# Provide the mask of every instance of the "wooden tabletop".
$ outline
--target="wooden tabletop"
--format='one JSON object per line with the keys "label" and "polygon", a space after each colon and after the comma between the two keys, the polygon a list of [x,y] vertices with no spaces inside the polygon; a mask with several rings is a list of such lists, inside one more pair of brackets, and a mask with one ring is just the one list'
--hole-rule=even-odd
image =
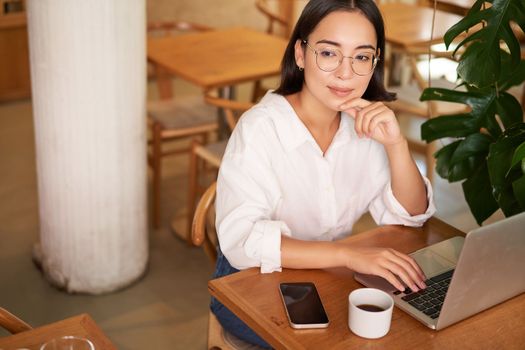
{"label": "wooden tabletop", "polygon": [[110,350],[117,349],[88,314],[82,314],[77,316],[39,327],[31,330],[0,338],[0,349],[7,350],[12,350],[20,348],[25,348],[33,350],[38,350],[42,344],[55,338],[65,336],[74,336],[86,338],[92,341],[95,346],[96,350]]}
{"label": "wooden tabletop", "polygon": [[[475,2],[475,0],[437,0],[437,8],[443,11],[454,13],[460,15],[464,15],[468,12]],[[433,0],[428,0],[431,2]]]}
{"label": "wooden tabletop", "polygon": [[171,73],[183,78],[205,89],[227,86],[276,75],[280,72],[280,64],[287,42],[281,38],[245,28],[232,28],[219,30],[203,32],[160,38],[148,38],[147,54],[150,61],[163,67]]}
{"label": "wooden tabletop", "polygon": [[[397,3],[389,3],[378,5],[383,16],[385,24],[385,35],[388,43],[405,47],[422,45],[429,42],[431,37],[431,28],[433,13],[433,9],[430,8],[396,2]],[[436,11],[435,24],[432,42],[438,43],[443,41],[443,36],[450,27],[460,21],[462,17],[458,15],[441,11]]]}
{"label": "wooden tabletop", "polygon": [[[283,269],[282,273],[260,274],[259,269],[254,268],[211,281],[208,285],[210,293],[223,303],[276,349],[460,349],[522,349],[525,342],[525,316],[521,310],[525,310],[525,293],[441,331],[433,331],[397,308],[394,308],[391,329],[385,337],[375,340],[368,340],[355,335],[348,329],[348,296],[351,291],[363,287],[353,279],[352,271],[342,268],[322,270],[297,270]],[[311,281],[316,285],[330,320],[328,329],[314,330],[295,330],[290,327],[278,291],[279,282]],[[463,233],[433,217],[420,229],[396,226],[381,227],[352,237],[353,243],[362,245],[391,247],[407,253],[423,247]]]}

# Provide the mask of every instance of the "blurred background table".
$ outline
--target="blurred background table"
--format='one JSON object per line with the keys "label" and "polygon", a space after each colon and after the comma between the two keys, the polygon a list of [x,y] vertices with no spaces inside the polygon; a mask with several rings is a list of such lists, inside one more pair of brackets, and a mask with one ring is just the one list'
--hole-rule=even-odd
{"label": "blurred background table", "polygon": [[[443,11],[457,14],[463,16],[465,15],[475,2],[475,0],[436,0],[436,8]],[[429,0],[429,6],[433,7],[433,0]]]}
{"label": "blurred background table", "polygon": [[148,59],[156,65],[160,98],[168,98],[172,96],[170,75],[172,74],[182,78],[206,90],[231,86],[241,83],[258,80],[279,74],[281,59],[287,43],[284,39],[271,35],[244,28],[232,28],[182,35],[174,37],[152,38],[148,40],[147,51]]}

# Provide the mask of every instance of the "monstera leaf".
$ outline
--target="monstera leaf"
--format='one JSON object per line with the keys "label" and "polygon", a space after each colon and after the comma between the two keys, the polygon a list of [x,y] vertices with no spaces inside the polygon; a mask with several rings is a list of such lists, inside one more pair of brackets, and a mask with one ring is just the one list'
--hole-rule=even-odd
{"label": "monstera leaf", "polygon": [[519,145],[515,152],[511,164],[511,168],[517,167],[517,166],[521,168],[521,176],[516,180],[512,184],[514,195],[516,196],[517,200],[521,207],[525,210],[525,141]]}
{"label": "monstera leaf", "polygon": [[490,145],[490,151],[487,159],[488,169],[493,191],[493,196],[506,216],[510,216],[525,210],[523,203],[525,200],[525,193],[523,189],[524,173],[523,164],[525,160],[525,124],[521,123],[507,129],[494,143]]}
{"label": "monstera leaf", "polygon": [[426,101],[434,100],[465,104],[465,113],[439,116],[426,121],[421,128],[421,138],[427,142],[442,139],[446,145],[433,155],[437,158],[436,171],[450,182],[463,181],[462,186],[466,202],[479,225],[500,208],[507,217],[525,210],[525,124],[523,120],[523,110],[516,98],[506,92],[510,87],[522,84],[525,79],[525,61],[521,59],[520,46],[510,25],[513,21],[525,33],[525,0],[477,0],[471,9],[463,19],[448,30],[444,38],[447,48],[459,35],[467,34],[458,45],[455,52],[459,49],[463,50],[457,70],[461,84],[467,91],[462,91],[434,88],[424,89],[420,100]]}
{"label": "monstera leaf", "polygon": [[506,128],[522,121],[522,109],[515,97],[505,92],[498,93],[495,89],[477,89],[473,88],[467,92],[437,88],[426,88],[419,99],[422,101],[434,100],[466,104],[471,111],[465,113],[442,116],[428,120],[421,126],[421,133],[422,139],[428,142],[445,137],[466,137],[471,134],[478,133],[484,129],[488,135],[495,139],[501,134],[502,130],[496,117],[497,112],[502,124]]}
{"label": "monstera leaf", "polygon": [[457,71],[462,80],[479,88],[489,86],[499,79],[502,63],[500,43],[504,42],[510,53],[512,66],[518,65],[520,61],[520,45],[510,26],[511,22],[516,22],[525,32],[525,2],[521,0],[477,0],[468,13],[463,19],[448,30],[444,37],[445,45],[449,46],[453,40],[464,33],[470,32],[468,36],[458,44],[456,51],[462,47],[467,47],[461,58]]}
{"label": "monstera leaf", "polygon": [[[520,142],[521,133],[518,132],[525,124],[521,123],[523,114],[520,104],[514,97],[506,92],[497,93],[495,89],[479,89],[472,87],[466,92],[436,88],[425,89],[420,100],[435,100],[465,104],[470,111],[461,114],[447,115],[428,120],[421,127],[422,139],[428,142],[443,138],[452,138],[456,140],[441,148],[435,155],[437,174],[451,182],[466,180],[462,184],[465,200],[479,225],[500,207],[506,216],[525,210],[521,203],[525,201],[525,177],[519,165],[525,151],[525,147],[514,155],[513,151]],[[517,167],[521,173],[518,175]]]}

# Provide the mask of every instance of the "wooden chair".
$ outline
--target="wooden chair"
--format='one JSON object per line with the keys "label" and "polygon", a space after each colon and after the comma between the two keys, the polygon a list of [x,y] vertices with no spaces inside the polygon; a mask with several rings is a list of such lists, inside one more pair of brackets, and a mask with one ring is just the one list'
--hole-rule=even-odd
{"label": "wooden chair", "polygon": [[[276,1],[281,5],[288,5],[278,9],[271,8],[269,0],[257,0],[255,4],[257,9],[267,18],[268,22],[266,33],[268,34],[277,35],[287,39],[291,34],[294,24],[292,17],[293,8],[293,4],[291,0],[287,1]],[[252,95],[252,102],[255,102],[269,89],[264,87],[261,80],[257,80],[254,84]],[[285,13],[279,13],[279,10],[283,11]]]}
{"label": "wooden chair", "polygon": [[[194,209],[198,195],[202,192],[202,188],[199,184],[200,172],[200,163],[204,164],[203,168],[210,168],[216,170],[219,168],[227,144],[227,140],[223,140],[218,142],[203,144],[194,139],[190,155],[189,176],[188,207],[188,232],[191,232],[191,223],[193,219]],[[208,93],[204,96],[207,104],[223,110],[230,133],[234,128],[241,114],[253,106],[253,103],[235,101],[217,97]]]}
{"label": "wooden chair", "polygon": [[286,16],[287,14],[276,13],[275,9],[272,9],[268,1],[269,0],[257,0],[255,4],[257,9],[267,18],[268,22],[266,33],[271,34],[276,34],[286,38],[290,36],[293,24],[291,24],[291,20]]}
{"label": "wooden chair", "polygon": [[[148,162],[152,170],[153,204],[153,228],[159,228],[161,215],[160,203],[162,158],[166,156],[184,152],[189,152],[190,148],[171,150],[166,149],[165,144],[170,141],[199,137],[206,144],[208,135],[218,129],[217,112],[214,108],[204,103],[203,96],[181,97],[147,102],[147,116],[149,133]],[[148,24],[148,36],[172,35],[176,32],[199,31],[209,30],[209,27],[189,22],[160,22]]]}
{"label": "wooden chair", "polygon": [[[198,204],[192,222],[191,238],[192,242],[195,246],[202,246],[213,267],[215,266],[217,258],[217,249],[218,243],[214,222],[215,222],[213,210],[216,193],[216,182],[213,182],[205,191]],[[263,348],[249,344],[237,338],[224,330],[213,313],[209,310],[208,333],[208,349],[213,350],[227,350],[231,349],[254,350],[259,350]]]}
{"label": "wooden chair", "polygon": [[12,334],[23,332],[33,328],[28,324],[19,318],[3,308],[0,307],[0,326],[5,329]]}

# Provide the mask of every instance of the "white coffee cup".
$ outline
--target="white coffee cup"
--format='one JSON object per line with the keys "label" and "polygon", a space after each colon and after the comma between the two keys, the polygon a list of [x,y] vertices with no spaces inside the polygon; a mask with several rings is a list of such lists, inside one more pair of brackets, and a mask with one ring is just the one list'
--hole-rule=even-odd
{"label": "white coffee cup", "polygon": [[[382,337],[387,334],[390,328],[392,314],[394,302],[391,296],[381,290],[373,288],[363,288],[352,291],[349,295],[349,313],[348,324],[351,331],[358,336],[365,338],[374,339]],[[369,309],[377,309],[375,312]]]}

